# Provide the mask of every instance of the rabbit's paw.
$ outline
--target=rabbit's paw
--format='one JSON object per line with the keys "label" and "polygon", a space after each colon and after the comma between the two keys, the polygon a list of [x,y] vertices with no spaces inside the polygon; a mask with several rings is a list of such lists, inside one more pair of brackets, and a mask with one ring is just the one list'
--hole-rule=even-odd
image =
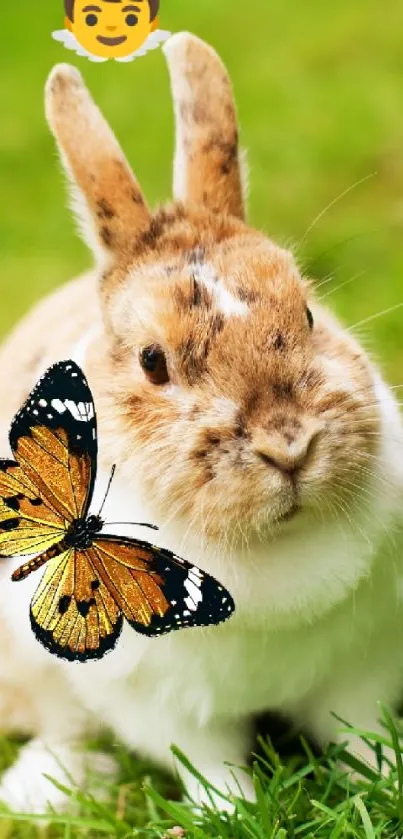
{"label": "rabbit's paw", "polygon": [[[50,808],[58,812],[67,811],[74,800],[74,789],[88,790],[89,781],[94,788],[100,775],[113,779],[116,772],[116,766],[114,760],[108,756],[98,753],[81,751],[74,747],[58,744],[53,747],[38,740],[33,740],[21,749],[18,759],[4,774],[0,784],[0,800],[14,812],[23,812],[37,815],[46,813]],[[71,796],[65,793],[58,785],[62,786],[71,791]]]}

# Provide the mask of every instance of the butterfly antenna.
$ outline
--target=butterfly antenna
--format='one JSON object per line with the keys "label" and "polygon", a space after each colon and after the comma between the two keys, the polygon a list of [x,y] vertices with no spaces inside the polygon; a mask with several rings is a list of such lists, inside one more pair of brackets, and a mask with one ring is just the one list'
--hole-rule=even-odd
{"label": "butterfly antenna", "polygon": [[159,530],[158,526],[149,523],[139,522],[107,522],[107,526],[113,526],[128,525],[133,526],[144,527],[157,531]]}
{"label": "butterfly antenna", "polygon": [[108,495],[110,491],[111,486],[116,470],[116,464],[114,464],[112,468],[111,473],[109,480],[104,498],[100,509],[98,514],[100,518],[101,517]]}

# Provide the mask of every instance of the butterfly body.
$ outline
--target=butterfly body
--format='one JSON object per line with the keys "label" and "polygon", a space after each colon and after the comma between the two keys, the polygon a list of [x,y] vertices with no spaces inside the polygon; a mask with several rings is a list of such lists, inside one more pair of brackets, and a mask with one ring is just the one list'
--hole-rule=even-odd
{"label": "butterfly body", "polygon": [[91,547],[95,537],[102,529],[105,523],[99,516],[93,515],[86,518],[80,518],[76,519],[70,524],[65,537],[61,541],[47,549],[44,553],[25,564],[15,571],[12,576],[13,581],[19,581],[26,578],[32,571],[36,570],[50,560],[54,559],[70,549],[75,548],[79,550],[84,550]]}
{"label": "butterfly body", "polygon": [[122,629],[124,618],[138,633],[154,637],[179,628],[214,625],[230,617],[235,607],[231,596],[214,578],[169,551],[142,540],[103,534],[104,522],[102,516],[89,513],[95,483],[97,464],[97,424],[92,395],[82,371],[71,361],[55,364],[42,378],[13,422],[10,433],[10,444],[16,459],[0,461],[0,557],[25,556],[30,558],[12,574],[13,581],[21,581],[46,564],[42,578],[31,602],[31,626],[38,640],[51,652],[65,659],[85,661],[92,658],[100,658],[114,647]]}
{"label": "butterfly body", "polygon": [[64,540],[66,547],[71,547],[83,550],[92,546],[95,536],[100,533],[104,525],[104,521],[97,515],[92,515],[85,518],[75,519],[71,524]]}

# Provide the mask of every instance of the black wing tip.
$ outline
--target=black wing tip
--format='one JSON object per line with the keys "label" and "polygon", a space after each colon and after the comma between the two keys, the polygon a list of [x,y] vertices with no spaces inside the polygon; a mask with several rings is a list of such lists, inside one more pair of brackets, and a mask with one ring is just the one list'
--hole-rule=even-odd
{"label": "black wing tip", "polygon": [[47,369],[43,376],[39,381],[55,375],[64,375],[68,374],[68,378],[80,378],[84,384],[88,386],[88,381],[81,367],[72,359],[68,359],[57,362]]}
{"label": "black wing tip", "polygon": [[48,367],[36,382],[29,394],[22,408],[17,412],[16,417],[19,416],[30,402],[43,387],[49,382],[53,382],[54,378],[63,375],[68,374],[68,378],[71,379],[78,378],[88,388],[88,381],[81,367],[72,359],[65,359],[67,360],[58,361]]}
{"label": "black wing tip", "polygon": [[51,631],[43,629],[36,621],[34,617],[31,608],[30,613],[30,618],[31,628],[36,638],[46,650],[60,659],[72,662],[79,662],[83,663],[93,660],[100,660],[114,649],[122,631],[123,625],[123,616],[120,615],[115,627],[114,633],[103,640],[98,649],[94,650],[89,650],[84,653],[74,653],[70,650],[57,644],[54,639]]}
{"label": "black wing tip", "polygon": [[134,622],[129,622],[130,626],[139,634],[151,638],[156,638],[163,637],[172,633],[185,630],[195,630],[216,628],[225,623],[231,618],[234,613],[235,609],[226,614],[215,619],[203,621],[177,624],[178,625],[173,625],[168,628],[157,628],[151,624],[147,626],[141,625]]}
{"label": "black wing tip", "polygon": [[[14,454],[18,451],[18,444],[20,436],[31,436],[33,428],[43,426],[51,430],[62,428],[68,434],[71,448],[79,454],[92,452],[94,459],[97,453],[97,425],[94,401],[88,382],[81,368],[73,360],[69,359],[64,361],[59,361],[49,367],[37,382],[29,394],[23,405],[14,417],[9,432],[9,441],[11,449]],[[85,429],[69,411],[59,415],[59,411],[47,406],[47,402],[61,399],[76,402],[89,402],[93,408],[93,418],[85,423]],[[44,407],[41,400],[45,401]]]}
{"label": "black wing tip", "polygon": [[84,384],[88,386],[88,383],[85,375],[81,367],[72,359],[65,359],[67,360],[57,361],[46,369],[36,382],[29,395],[24,405],[17,414],[17,416],[23,411],[25,407],[36,394],[44,385],[49,380],[53,380],[54,377],[59,375],[68,373],[70,378],[76,377],[76,376],[80,377]]}
{"label": "black wing tip", "polygon": [[[196,629],[217,627],[226,622],[232,617],[235,611],[235,603],[228,591],[224,590],[227,598],[225,604],[225,612],[219,610],[216,615],[209,613],[209,607],[205,607],[205,611],[198,610],[194,612],[192,621],[192,616],[179,622],[167,623],[170,617],[161,618],[154,615],[149,625],[145,625],[133,621],[128,621],[131,627],[139,634],[152,638],[162,637],[171,633],[187,629]],[[210,606],[210,609],[214,610],[214,606]]]}
{"label": "black wing tip", "polygon": [[38,379],[37,386],[45,379],[50,376],[52,376],[56,373],[65,373],[67,372],[71,374],[72,372],[80,374],[86,382],[86,378],[82,370],[78,364],[72,359],[64,359],[56,362],[47,368],[40,378]]}

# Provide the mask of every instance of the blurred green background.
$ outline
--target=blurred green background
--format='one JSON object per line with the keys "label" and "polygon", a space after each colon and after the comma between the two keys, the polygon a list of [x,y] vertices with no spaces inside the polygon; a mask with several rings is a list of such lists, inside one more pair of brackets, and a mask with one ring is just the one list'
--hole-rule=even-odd
{"label": "blurred green background", "polygon": [[[161,25],[173,31],[188,29],[211,42],[226,61],[234,83],[242,130],[242,144],[249,149],[250,179],[250,221],[284,244],[296,245],[302,268],[320,280],[330,279],[319,291],[350,326],[403,301],[403,3],[390,0],[247,0],[161,0]],[[24,0],[2,7],[2,35],[0,55],[0,281],[1,285],[0,334],[4,332],[44,293],[90,265],[90,256],[75,234],[66,205],[63,181],[43,112],[43,86],[48,72],[55,62],[70,61],[79,67],[122,143],[151,204],[170,197],[173,142],[173,120],[166,66],[160,50],[128,65],[95,65],[70,53],[49,37],[52,30],[63,27],[63,0]],[[393,382],[403,381],[403,307],[364,325],[366,343]],[[367,179],[340,199],[311,226],[313,222],[338,196],[363,179]]]}

